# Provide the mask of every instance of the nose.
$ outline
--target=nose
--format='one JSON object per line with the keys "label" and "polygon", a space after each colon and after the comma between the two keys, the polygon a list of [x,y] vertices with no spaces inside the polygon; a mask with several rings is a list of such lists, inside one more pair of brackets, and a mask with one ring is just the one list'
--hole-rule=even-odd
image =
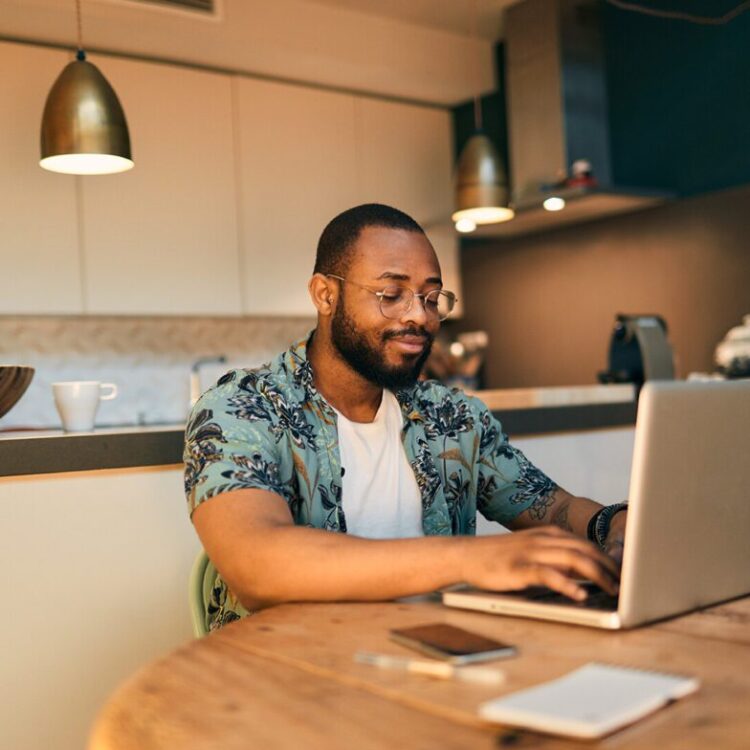
{"label": "nose", "polygon": [[423,326],[439,322],[427,313],[423,297],[414,294],[409,308],[401,317],[402,322],[411,322]]}

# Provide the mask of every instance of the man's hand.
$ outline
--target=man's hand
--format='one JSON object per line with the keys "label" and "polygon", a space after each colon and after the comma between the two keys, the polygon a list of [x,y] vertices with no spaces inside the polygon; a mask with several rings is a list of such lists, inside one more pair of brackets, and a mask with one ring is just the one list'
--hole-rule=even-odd
{"label": "man's hand", "polygon": [[[548,528],[547,524],[551,524],[562,529],[573,533],[582,538],[587,538],[587,529],[592,515],[602,509],[602,505],[587,498],[574,496],[558,486],[553,493],[539,497],[527,510],[516,518],[510,525],[511,529]],[[623,510],[615,514],[612,518],[609,532],[604,547],[604,552],[620,566],[622,558],[627,510]]]}
{"label": "man's hand", "polygon": [[580,602],[587,597],[586,591],[575,579],[591,580],[608,593],[617,594],[619,575],[619,564],[591,543],[553,526],[547,526],[504,535],[473,538],[466,547],[463,580],[471,585],[490,590],[517,590],[536,585],[546,586]]}
{"label": "man's hand", "polygon": [[609,556],[616,561],[617,565],[621,566],[623,553],[627,511],[623,510],[615,514],[612,518],[609,531],[604,544],[604,552]]}

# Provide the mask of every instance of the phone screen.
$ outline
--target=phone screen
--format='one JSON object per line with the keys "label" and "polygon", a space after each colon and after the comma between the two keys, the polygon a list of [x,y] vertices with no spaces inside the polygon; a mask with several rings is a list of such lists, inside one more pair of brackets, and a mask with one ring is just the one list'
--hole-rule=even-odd
{"label": "phone screen", "polygon": [[455,662],[477,661],[511,655],[516,652],[514,646],[447,624],[438,623],[390,631],[391,638],[400,644],[414,648],[430,655],[449,659]]}

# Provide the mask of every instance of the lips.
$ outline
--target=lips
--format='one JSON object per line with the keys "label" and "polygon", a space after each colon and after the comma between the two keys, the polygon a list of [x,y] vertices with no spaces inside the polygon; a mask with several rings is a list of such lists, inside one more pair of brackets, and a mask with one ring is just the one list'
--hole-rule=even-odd
{"label": "lips", "polygon": [[424,350],[428,343],[428,339],[424,336],[412,335],[405,335],[403,336],[396,336],[390,337],[390,341],[392,341],[399,350],[406,354],[421,354]]}

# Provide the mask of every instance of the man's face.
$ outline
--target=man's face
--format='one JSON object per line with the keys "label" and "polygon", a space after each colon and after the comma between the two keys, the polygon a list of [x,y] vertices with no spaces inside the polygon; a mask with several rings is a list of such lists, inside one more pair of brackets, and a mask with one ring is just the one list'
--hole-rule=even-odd
{"label": "man's face", "polygon": [[354,284],[363,285],[376,292],[390,286],[402,286],[422,294],[442,287],[440,267],[433,249],[426,237],[420,233],[381,227],[366,227],[360,234],[354,248],[346,279],[351,283],[341,282],[341,294],[331,320],[332,343],[347,363],[364,378],[379,386],[393,390],[413,384],[430,352],[433,339],[439,328],[439,319],[425,313],[421,299],[414,299],[410,309],[397,319],[386,318],[381,313],[378,297]]}

